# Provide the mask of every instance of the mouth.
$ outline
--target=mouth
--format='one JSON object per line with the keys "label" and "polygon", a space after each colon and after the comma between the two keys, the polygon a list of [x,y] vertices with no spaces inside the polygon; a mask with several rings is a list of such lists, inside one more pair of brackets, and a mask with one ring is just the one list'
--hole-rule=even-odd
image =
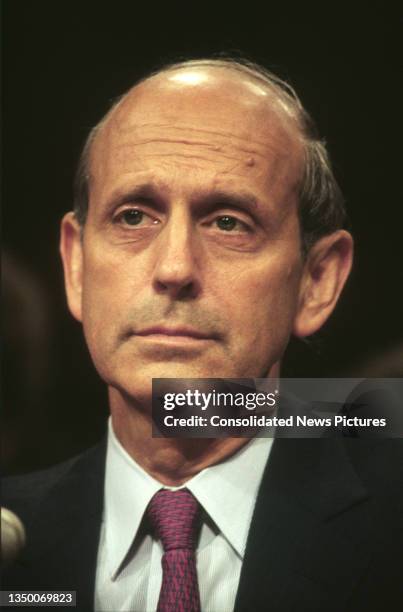
{"label": "mouth", "polygon": [[155,326],[143,329],[135,332],[136,336],[157,340],[178,341],[197,341],[214,340],[218,337],[212,334],[207,334],[191,327],[183,326],[173,327],[161,326]]}

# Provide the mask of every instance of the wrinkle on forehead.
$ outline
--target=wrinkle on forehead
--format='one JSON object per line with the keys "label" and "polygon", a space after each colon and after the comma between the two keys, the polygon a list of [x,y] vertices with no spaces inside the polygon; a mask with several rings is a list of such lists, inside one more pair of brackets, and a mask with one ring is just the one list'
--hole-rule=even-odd
{"label": "wrinkle on forehead", "polygon": [[153,153],[157,147],[161,154],[172,155],[171,148],[173,147],[176,155],[195,155],[190,150],[196,148],[201,151],[217,153],[217,161],[228,159],[236,160],[241,163],[244,159],[249,167],[256,163],[256,158],[266,159],[269,153],[280,158],[289,158],[296,148],[291,139],[273,129],[270,134],[270,138],[265,140],[258,138],[245,137],[222,130],[216,130],[192,127],[186,124],[173,126],[166,124],[145,124],[141,125],[133,124],[126,125],[120,121],[119,124],[109,125],[93,150],[99,151],[103,157],[123,156],[130,153],[136,155],[147,156],[147,149],[153,148]]}
{"label": "wrinkle on forehead", "polygon": [[270,141],[264,141],[240,138],[223,131],[216,132],[212,130],[190,128],[186,125],[177,126],[173,129],[168,125],[157,125],[150,124],[143,126],[133,126],[120,130],[118,135],[115,131],[110,131],[108,141],[108,149],[115,152],[128,150],[135,151],[139,148],[139,154],[146,155],[147,148],[156,146],[163,150],[169,151],[171,146],[175,147],[179,155],[178,147],[183,147],[184,151],[193,148],[197,148],[203,151],[218,153],[222,157],[231,159],[244,157],[259,156],[266,159],[269,150],[280,155],[285,148],[283,139],[273,136]]}
{"label": "wrinkle on forehead", "polygon": [[[291,190],[300,179],[303,168],[303,139],[294,121],[273,107],[273,102],[245,89],[239,80],[224,87],[188,88],[183,91],[179,88],[167,89],[165,84],[153,84],[151,80],[136,87],[108,117],[95,139],[91,153],[92,179],[99,177],[105,178],[112,171],[126,173],[150,168],[154,158],[157,164],[169,165],[177,163],[184,168],[189,166],[191,162],[198,166],[214,164],[218,174],[242,173],[248,168],[257,176],[266,170],[268,180],[277,182],[286,175]],[[238,97],[234,94],[240,91],[242,95]]]}
{"label": "wrinkle on forehead", "polygon": [[[111,120],[111,124],[105,131],[118,136],[126,136],[130,135],[138,138],[138,142],[147,142],[147,133],[149,138],[153,138],[158,137],[161,141],[161,133],[167,133],[173,141],[180,142],[213,146],[205,139],[211,136],[225,140],[229,138],[239,142],[240,147],[245,146],[245,143],[251,143],[250,133],[248,136],[222,130],[214,129],[209,129],[205,127],[196,127],[186,123],[182,123],[175,125],[172,123],[139,123],[138,121],[128,122],[127,118],[122,120],[117,117]],[[267,139],[261,139],[256,137],[252,139],[255,146],[267,147]],[[184,133],[188,133],[191,137],[184,140],[181,136]],[[270,136],[275,137],[276,130],[274,125]],[[265,126],[265,130],[269,129],[269,125],[273,123],[268,120]],[[249,150],[246,146],[245,150]]]}
{"label": "wrinkle on forehead", "polygon": [[[219,144],[208,142],[194,141],[190,138],[175,139],[171,138],[131,138],[127,136],[107,143],[93,168],[95,176],[106,178],[109,174],[118,168],[121,174],[137,172],[157,166],[188,167],[214,169],[217,175],[222,174],[232,174],[236,176],[243,176],[248,172],[252,172],[256,176],[263,173],[267,174],[267,179],[273,184],[282,178],[286,171],[292,180],[293,175],[299,177],[299,164],[295,162],[290,150],[279,142],[268,142],[265,147],[259,146],[240,147],[237,143],[231,143],[229,136],[227,140],[221,139]],[[270,165],[266,162],[270,156]]]}

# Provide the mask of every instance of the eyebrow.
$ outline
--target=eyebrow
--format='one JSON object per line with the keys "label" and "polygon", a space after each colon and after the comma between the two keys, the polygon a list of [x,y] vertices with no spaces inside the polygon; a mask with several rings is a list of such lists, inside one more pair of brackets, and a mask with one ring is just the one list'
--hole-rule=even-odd
{"label": "eyebrow", "polygon": [[158,191],[153,184],[147,182],[128,189],[123,188],[119,188],[110,195],[107,199],[107,203],[108,207],[116,207],[133,200],[145,200],[150,199],[157,200],[157,201],[162,199]]}
{"label": "eyebrow", "polygon": [[[202,191],[191,197],[191,203],[197,202],[202,204],[204,208],[213,207],[219,205],[242,209],[246,208],[256,211],[263,205],[253,193],[243,190],[237,191],[219,189],[203,193]],[[160,192],[164,190],[163,184],[160,188],[149,182],[145,182],[127,190],[119,189],[108,198],[108,207],[116,207],[134,200],[153,200],[153,203],[161,206],[164,199]]]}
{"label": "eyebrow", "polygon": [[218,204],[234,208],[246,208],[256,210],[259,208],[259,199],[253,194],[246,191],[230,191],[218,190],[208,194],[200,198],[206,206],[214,206]]}

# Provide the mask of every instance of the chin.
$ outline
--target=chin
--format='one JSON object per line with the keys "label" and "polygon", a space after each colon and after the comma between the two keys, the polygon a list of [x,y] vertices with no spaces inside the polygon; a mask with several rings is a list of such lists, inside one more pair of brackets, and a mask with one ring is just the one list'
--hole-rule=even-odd
{"label": "chin", "polygon": [[152,398],[152,378],[183,378],[187,379],[214,378],[237,378],[236,374],[223,367],[221,372],[216,366],[213,368],[203,364],[179,363],[163,363],[144,365],[128,372],[123,376],[121,371],[116,377],[111,377],[107,380],[108,385],[116,389],[122,394],[141,404],[150,402]]}

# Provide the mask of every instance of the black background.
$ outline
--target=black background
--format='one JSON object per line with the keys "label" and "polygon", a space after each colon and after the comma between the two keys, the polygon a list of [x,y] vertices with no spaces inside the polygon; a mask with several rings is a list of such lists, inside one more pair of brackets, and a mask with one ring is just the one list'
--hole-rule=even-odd
{"label": "black background", "polygon": [[7,468],[22,469],[54,462],[88,445],[102,434],[107,407],[105,391],[90,362],[79,325],[69,316],[65,302],[58,248],[59,221],[63,213],[71,208],[73,175],[80,148],[89,128],[105,113],[112,99],[126,91],[138,77],[168,61],[220,52],[240,52],[268,67],[293,84],[327,141],[339,181],[345,194],[356,243],[355,268],[335,314],[311,347],[293,345],[286,363],[286,373],[296,376],[353,375],[366,361],[403,341],[402,254],[400,137],[397,130],[401,109],[399,94],[399,62],[402,19],[382,8],[355,5],[356,13],[325,2],[316,10],[285,5],[280,11],[275,3],[241,4],[178,3],[144,5],[136,2],[39,2],[4,0],[3,5],[3,191],[4,247],[38,282],[47,302],[48,333],[50,338],[48,368],[40,394],[30,406],[29,388],[23,399],[24,373],[4,365],[6,411],[31,416],[19,418],[27,440]]}

